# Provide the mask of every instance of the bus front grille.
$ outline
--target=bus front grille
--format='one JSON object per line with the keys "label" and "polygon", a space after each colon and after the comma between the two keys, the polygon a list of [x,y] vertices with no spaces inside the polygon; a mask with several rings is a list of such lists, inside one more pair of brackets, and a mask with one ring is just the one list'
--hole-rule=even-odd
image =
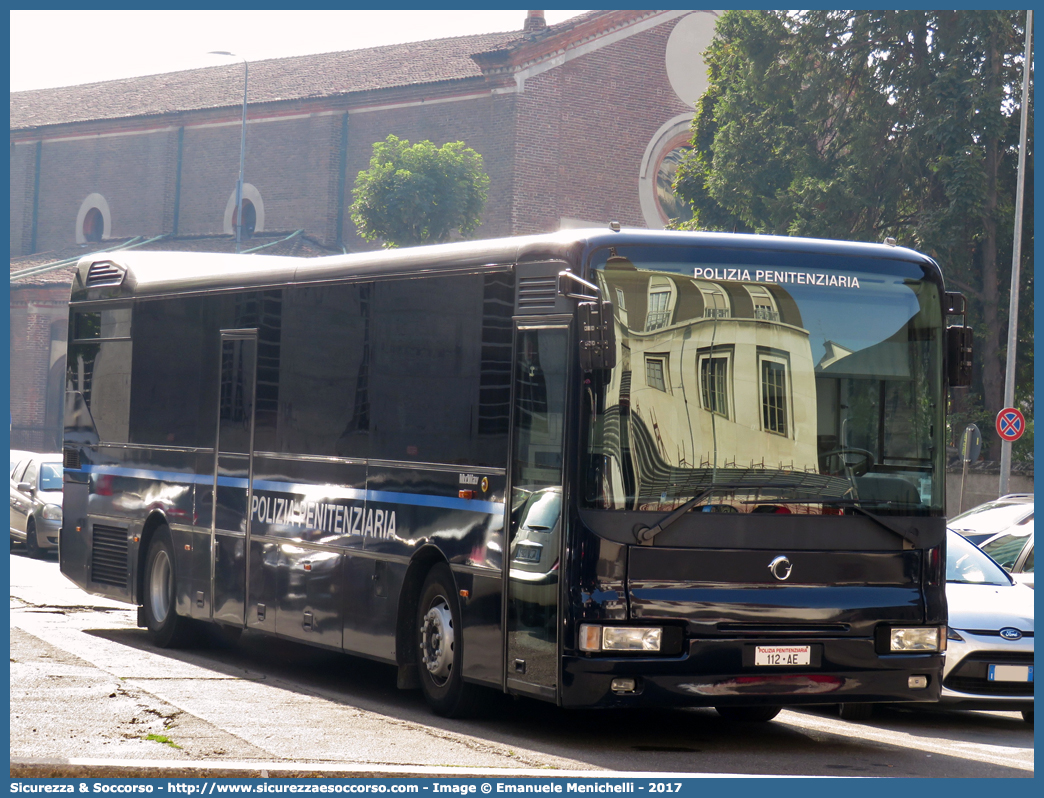
{"label": "bus front grille", "polygon": [[127,530],[106,525],[94,524],[92,528],[91,582],[127,588],[128,567],[127,556],[128,549]]}

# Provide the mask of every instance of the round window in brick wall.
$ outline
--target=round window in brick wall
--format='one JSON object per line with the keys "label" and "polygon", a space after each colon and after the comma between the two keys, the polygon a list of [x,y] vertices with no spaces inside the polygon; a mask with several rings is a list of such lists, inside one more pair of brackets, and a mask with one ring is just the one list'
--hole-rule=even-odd
{"label": "round window in brick wall", "polygon": [[678,168],[691,150],[691,130],[692,114],[683,114],[665,122],[649,141],[642,159],[639,174],[639,200],[645,224],[652,229],[663,229],[669,221],[679,218],[686,219],[691,216],[688,207],[676,197],[672,185],[676,179]]}
{"label": "round window in brick wall", "polygon": [[104,220],[100,210],[96,207],[92,207],[87,212],[83,219],[82,231],[85,242],[99,242],[102,240],[104,228]]}
{"label": "round window in brick wall", "polygon": [[[257,219],[256,210],[252,202],[243,198],[243,224],[241,237],[244,239],[249,238],[255,231]],[[233,213],[232,225],[234,230],[238,221],[238,207]]]}
{"label": "round window in brick wall", "polygon": [[77,214],[74,233],[77,244],[97,243],[107,239],[111,236],[112,222],[109,206],[104,196],[98,193],[92,193],[83,200]]}
{"label": "round window in brick wall", "polygon": [[687,154],[691,151],[691,147],[686,143],[669,148],[661,158],[655,173],[656,202],[661,215],[665,223],[673,219],[681,217],[687,218],[690,214],[687,206],[675,193],[673,186],[680,165]]}
{"label": "round window in brick wall", "polygon": [[[259,234],[265,232],[265,207],[263,199],[258,189],[250,183],[244,183],[242,191],[243,223],[241,238],[245,239],[255,234]],[[239,209],[236,200],[236,191],[232,190],[228,198],[225,210],[223,224],[223,231],[227,234],[235,235]]]}

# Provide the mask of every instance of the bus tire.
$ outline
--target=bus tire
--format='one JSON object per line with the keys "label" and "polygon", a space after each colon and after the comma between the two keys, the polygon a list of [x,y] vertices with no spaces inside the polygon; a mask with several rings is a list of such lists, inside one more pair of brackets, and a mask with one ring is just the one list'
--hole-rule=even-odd
{"label": "bus tire", "polygon": [[461,614],[455,591],[452,574],[446,564],[438,563],[429,571],[422,586],[416,620],[417,646],[417,663],[422,690],[431,709],[440,716],[455,718],[467,717],[476,710],[478,686],[464,682],[462,674],[463,650]]}
{"label": "bus tire", "polygon": [[145,618],[148,631],[154,643],[162,648],[176,648],[186,646],[194,640],[196,629],[192,619],[180,616],[176,613],[176,567],[169,528],[164,525],[155,530],[147,553],[143,587],[143,601]]}
{"label": "bus tire", "polygon": [[772,721],[783,707],[770,705],[759,705],[757,706],[725,706],[715,707],[716,712],[725,720],[748,723],[759,723]]}
{"label": "bus tire", "polygon": [[43,553],[39,545],[34,521],[30,519],[27,524],[26,529],[26,534],[25,545],[28,556],[34,559],[40,559]]}
{"label": "bus tire", "polygon": [[870,720],[873,714],[874,705],[870,703],[843,703],[839,705],[839,714],[840,718],[848,721],[861,722]]}

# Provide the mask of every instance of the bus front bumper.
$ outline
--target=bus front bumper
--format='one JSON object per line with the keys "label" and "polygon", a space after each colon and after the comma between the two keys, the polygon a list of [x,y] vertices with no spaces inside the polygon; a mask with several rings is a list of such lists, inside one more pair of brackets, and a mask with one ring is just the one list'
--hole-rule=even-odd
{"label": "bus front bumper", "polygon": [[[672,658],[566,655],[563,659],[561,700],[564,706],[611,707],[797,705],[872,702],[934,702],[939,700],[944,653],[878,655],[872,639],[838,639],[810,641],[750,640],[691,641],[687,655]],[[812,666],[755,667],[750,653],[753,646],[808,643],[813,649]]]}

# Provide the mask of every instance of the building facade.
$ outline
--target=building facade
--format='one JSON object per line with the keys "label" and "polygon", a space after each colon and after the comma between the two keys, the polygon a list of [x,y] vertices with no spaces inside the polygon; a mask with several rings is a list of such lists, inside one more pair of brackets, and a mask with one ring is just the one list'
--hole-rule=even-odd
{"label": "building facade", "polygon": [[[712,37],[717,14],[711,11],[592,11],[558,25],[545,26],[541,11],[530,11],[522,30],[250,63],[244,177],[244,227],[256,240],[278,239],[297,231],[313,244],[314,253],[371,248],[356,233],[349,211],[355,175],[368,166],[373,144],[392,134],[412,141],[463,141],[482,155],[491,184],[477,238],[527,234],[616,220],[626,226],[661,227],[678,211],[669,188],[706,75],[701,56]],[[62,267],[42,273],[36,267],[129,240],[161,239],[148,247],[181,249],[185,241],[211,241],[216,249],[225,248],[235,226],[244,70],[240,62],[198,70],[11,94],[10,251],[12,262],[12,428],[56,428],[45,397],[62,393],[60,376],[40,382],[62,356],[52,341],[64,320]]]}

